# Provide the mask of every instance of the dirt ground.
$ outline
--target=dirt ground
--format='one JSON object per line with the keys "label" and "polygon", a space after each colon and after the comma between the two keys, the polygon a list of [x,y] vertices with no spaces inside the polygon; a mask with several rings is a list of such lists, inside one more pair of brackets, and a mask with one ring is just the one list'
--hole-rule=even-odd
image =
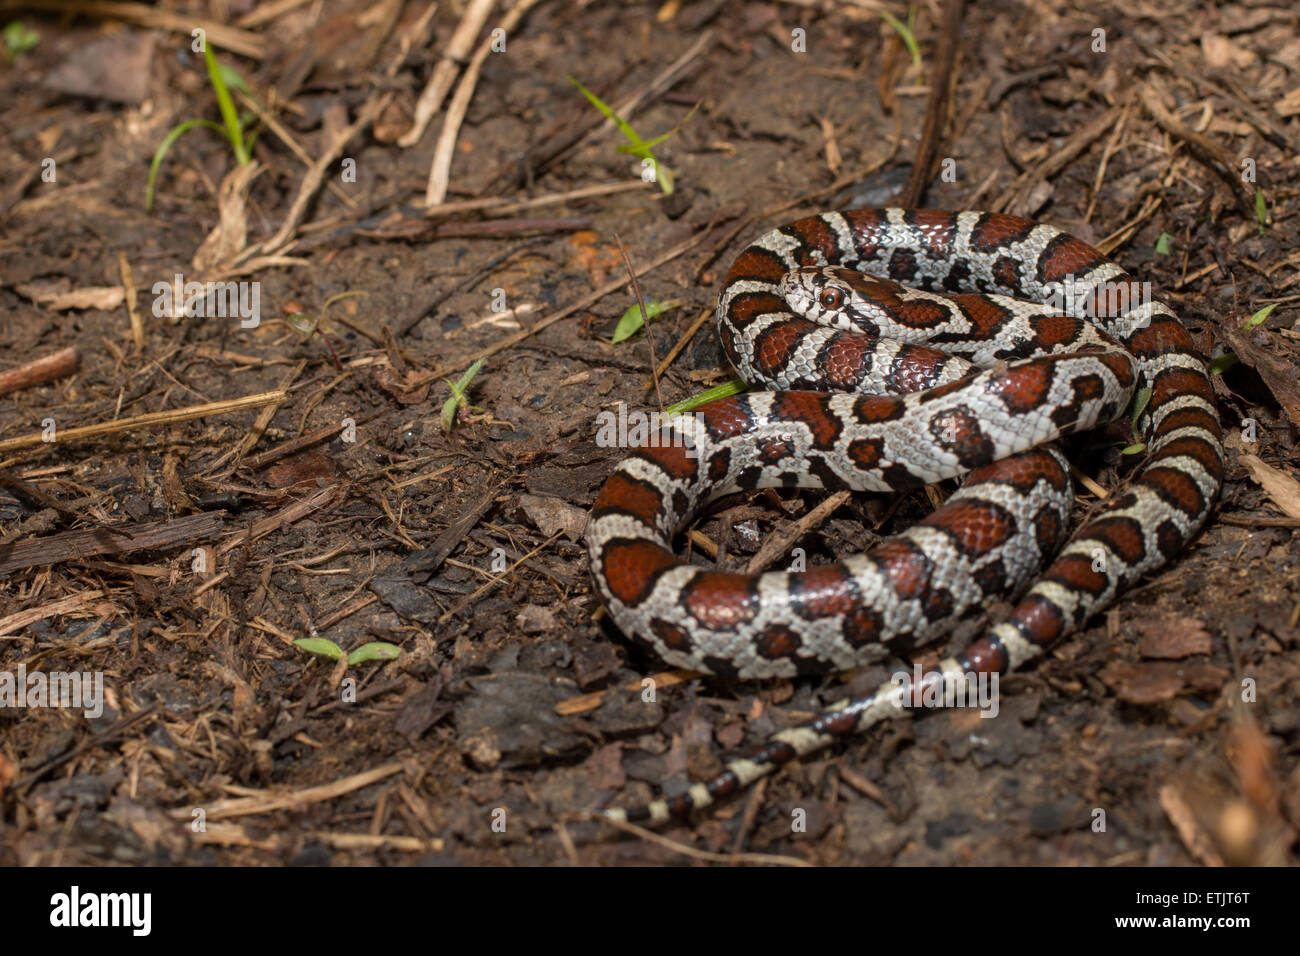
{"label": "dirt ground", "polygon": [[[595,442],[600,411],[655,407],[647,333],[611,343],[616,322],[633,303],[620,238],[647,300],[679,300],[651,326],[666,404],[731,379],[707,313],[736,251],[767,227],[824,209],[897,203],[918,153],[944,39],[944,4],[914,8],[918,63],[880,9],[909,20],[901,2],[537,2],[513,13],[499,2],[448,59],[467,2],[392,2],[215,0],[151,6],[130,22],[0,4],[0,25],[20,20],[38,41],[6,31],[0,88],[0,375],[75,346],[79,370],[2,396],[0,420],[0,671],[100,673],[105,708],[0,706],[0,864],[699,864],[747,853],[832,865],[1296,863],[1300,804],[1300,449],[1300,245],[1300,13],[1288,2],[983,3],[965,8],[924,206],[1033,215],[1102,247],[1170,303],[1225,372],[1214,379],[1228,439],[1228,483],[1210,526],[1183,556],[1026,671],[1004,678],[998,719],[956,709],[882,726],[652,840],[574,818],[574,811],[636,803],[717,773],[724,758],[911,663],[830,678],[732,686],[711,679],[662,680],[653,703],[642,699],[640,679],[664,672],[599,615],[580,535],[587,508],[622,452]],[[799,541],[813,563],[861,549],[933,509],[922,492],[895,501],[857,497]],[[695,526],[737,565],[818,501],[815,494],[735,498]],[[152,210],[144,208],[152,156],[177,123],[223,118],[191,30],[197,23],[248,88],[234,103],[258,132],[246,167],[220,132],[201,126],[180,135],[159,166]],[[158,304],[175,276],[256,291],[259,317],[172,314]],[[1080,473],[1110,491],[1139,463],[1122,424],[1069,448]],[[568,76],[620,111],[669,169],[676,188],[667,196]],[[339,662],[294,644],[319,637],[349,653],[377,641],[401,648],[396,659]],[[404,146],[422,89],[440,70],[454,82],[426,128]],[[482,358],[449,430],[440,421],[454,381]],[[446,135],[447,186],[426,209],[426,183]],[[74,429],[167,412],[175,415],[79,435]],[[1097,498],[1080,484],[1079,516]]]}

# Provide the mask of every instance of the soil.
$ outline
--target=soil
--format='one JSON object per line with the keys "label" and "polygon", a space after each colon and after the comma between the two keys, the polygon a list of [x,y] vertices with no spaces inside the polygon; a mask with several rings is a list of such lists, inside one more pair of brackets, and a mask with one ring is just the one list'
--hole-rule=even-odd
{"label": "soil", "polygon": [[[442,2],[424,35],[425,2],[163,3],[142,21],[31,13],[21,21],[40,38],[0,67],[0,374],[75,346],[78,371],[4,395],[0,414],[0,672],[87,672],[103,678],[103,713],[67,707],[0,707],[0,864],[703,864],[741,854],[836,865],[1300,863],[1300,539],[1297,352],[1300,347],[1300,13],[1284,2],[1076,4],[1055,0],[966,5],[924,206],[1032,215],[1099,245],[1169,302],[1224,371],[1214,381],[1228,437],[1228,479],[1215,517],[1187,551],[1023,672],[1003,678],[997,719],[954,708],[880,726],[650,840],[580,818],[577,812],[677,792],[721,769],[723,759],[912,663],[896,657],[852,675],[762,683],[663,679],[664,665],[631,647],[598,609],[580,536],[587,508],[623,451],[596,443],[600,412],[657,407],[649,370],[673,352],[658,387],[667,404],[731,379],[707,314],[737,250],[770,226],[825,209],[898,203],[922,137],[944,29],[941,3],[916,7],[917,60],[872,3],[830,2],[535,3],[486,56],[453,146],[446,193],[427,211],[424,196],[448,104],[409,148],[398,144],[466,6]],[[189,24],[201,22],[262,113],[248,168],[211,127],[184,132],[160,162],[152,211],[144,208],[152,156],[179,122],[223,119]],[[861,549],[926,515],[952,484],[890,500],[857,495],[798,541],[813,564]],[[734,497],[695,525],[734,568],[819,501],[812,493]],[[1076,518],[1140,464],[1125,422],[1069,446],[1083,477]],[[160,303],[174,278],[231,283],[259,313],[172,316]],[[568,77],[615,107],[646,91],[625,117],[673,175],[667,195]],[[619,318],[633,305],[620,240],[646,300],[675,301],[646,331],[611,342]],[[72,429],[281,391],[257,404],[78,436]],[[339,661],[312,648],[350,653],[400,648],[398,657]],[[917,652],[924,664],[959,646],[958,636]],[[450,385],[481,358],[458,406]],[[312,189],[311,164],[324,157],[324,186]],[[53,427],[53,441],[13,442]],[[494,8],[481,40],[509,13]]]}

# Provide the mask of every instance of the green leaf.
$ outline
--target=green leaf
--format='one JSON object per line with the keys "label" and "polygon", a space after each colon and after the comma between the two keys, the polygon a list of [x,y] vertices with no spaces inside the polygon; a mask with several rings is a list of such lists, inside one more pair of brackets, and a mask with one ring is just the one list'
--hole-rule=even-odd
{"label": "green leaf", "polygon": [[453,395],[443,404],[441,414],[441,424],[444,431],[450,433],[453,426],[458,408],[466,402],[466,393],[471,382],[481,369],[483,365],[483,360],[479,359],[470,366],[462,375],[458,382],[446,381]]}
{"label": "green leaf", "polygon": [[[919,67],[922,63],[921,52],[913,30],[887,11],[883,10],[880,12],[883,19],[899,34],[910,54],[914,65]],[[912,8],[909,13],[909,22],[914,22],[915,8]]]}
{"label": "green leaf", "polygon": [[175,127],[169,132],[155,152],[152,161],[147,181],[146,204],[146,212],[151,211],[158,170],[165,155],[177,139],[186,132],[195,127],[204,127],[209,128],[224,136],[225,132],[221,127],[214,123],[205,119],[194,119],[182,123]]}
{"label": "green leaf", "polygon": [[242,127],[221,67],[217,62],[210,42],[206,42],[203,50],[210,81],[214,90],[225,128],[225,134],[235,152],[237,161],[240,166],[248,165],[251,157],[244,142]]}
{"label": "green leaf", "polygon": [[668,407],[663,410],[665,415],[674,415],[689,411],[709,402],[735,395],[745,391],[747,386],[744,382],[738,379],[734,379],[728,382],[705,391]]}
{"label": "green leaf", "polygon": [[294,645],[310,652],[334,659],[341,659],[344,655],[342,649],[335,643],[327,639],[318,637],[316,638],[301,638],[294,641]]}
{"label": "green leaf", "polygon": [[1278,303],[1271,303],[1253,314],[1244,324],[1244,329],[1249,330],[1258,326],[1264,322],[1276,307]]}
{"label": "green leaf", "polygon": [[350,666],[374,660],[389,660],[397,658],[401,652],[400,648],[389,643],[381,642],[370,642],[355,649],[349,654],[347,659]]}
{"label": "green leaf", "polygon": [[1121,449],[1121,454],[1128,455],[1132,455],[1140,453],[1145,450],[1146,446],[1145,442],[1138,442],[1129,445]]}
{"label": "green leaf", "polygon": [[673,193],[673,176],[670,169],[655,158],[650,148],[651,144],[646,143],[627,122],[572,75],[567,77],[589,101],[596,108],[617,126],[630,143],[625,151],[654,163],[655,179],[665,196]]}
{"label": "green leaf", "polygon": [[1170,255],[1170,242],[1173,238],[1172,234],[1165,232],[1161,232],[1155,245],[1155,252],[1160,255]]}
{"label": "green leaf", "polygon": [[5,26],[3,33],[4,42],[10,61],[22,53],[34,47],[39,41],[40,37],[38,33],[29,29],[23,21],[19,20],[11,22]]}
{"label": "green leaf", "polygon": [[1215,358],[1209,363],[1209,374],[1214,375],[1219,375],[1239,362],[1238,357],[1233,353],[1228,352]]}
{"label": "green leaf", "polygon": [[1263,190],[1257,187],[1255,197],[1255,207],[1260,232],[1262,235],[1267,219],[1267,210]]}
{"label": "green leaf", "polygon": [[[638,304],[630,307],[620,319],[612,336],[612,343],[616,344],[629,338],[643,327],[644,323],[640,305]],[[653,300],[645,306],[650,320],[656,319],[660,314],[685,304],[680,300],[674,300],[661,301]]]}

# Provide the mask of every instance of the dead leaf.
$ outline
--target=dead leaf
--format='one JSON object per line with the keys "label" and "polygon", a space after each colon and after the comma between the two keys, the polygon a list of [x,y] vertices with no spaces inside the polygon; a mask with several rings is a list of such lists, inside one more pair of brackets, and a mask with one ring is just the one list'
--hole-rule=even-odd
{"label": "dead leaf", "polygon": [[558,498],[526,494],[521,494],[519,500],[520,506],[543,535],[549,537],[561,531],[572,541],[576,541],[581,537],[586,521],[586,512]]}
{"label": "dead leaf", "polygon": [[219,189],[219,223],[203,241],[193,257],[193,268],[200,272],[206,272],[231,260],[246,248],[247,240],[247,195],[252,182],[263,168],[255,160],[244,166],[238,166],[224,178]]}
{"label": "dead leaf", "polygon": [[122,286],[67,288],[66,279],[50,282],[35,282],[14,287],[17,291],[37,304],[55,311],[95,309],[109,311],[116,309],[125,301],[125,291]]}
{"label": "dead leaf", "polygon": [[1206,865],[1219,867],[1225,864],[1214,848],[1210,837],[1197,823],[1195,814],[1177,789],[1171,785],[1164,785],[1159,792],[1159,801],[1189,853]]}
{"label": "dead leaf", "polygon": [[413,370],[408,370],[399,376],[391,366],[384,365],[376,368],[374,375],[377,384],[392,395],[402,405],[420,404],[426,400],[432,383],[426,381],[421,384],[419,374]]}
{"label": "dead leaf", "polygon": [[1258,58],[1254,52],[1243,48],[1234,43],[1225,36],[1207,33],[1201,36],[1201,46],[1208,65],[1215,69],[1226,67],[1243,69],[1255,63]]}
{"label": "dead leaf", "polygon": [[1212,648],[1212,639],[1203,622],[1193,617],[1172,616],[1138,622],[1137,628],[1142,635],[1139,645],[1139,653],[1144,658],[1176,660],[1195,655],[1209,654]]}
{"label": "dead leaf", "polygon": [[1279,510],[1289,517],[1300,518],[1300,482],[1287,473],[1264,462],[1255,455],[1244,453],[1239,456],[1239,461],[1247,468],[1253,480],[1262,487]]}

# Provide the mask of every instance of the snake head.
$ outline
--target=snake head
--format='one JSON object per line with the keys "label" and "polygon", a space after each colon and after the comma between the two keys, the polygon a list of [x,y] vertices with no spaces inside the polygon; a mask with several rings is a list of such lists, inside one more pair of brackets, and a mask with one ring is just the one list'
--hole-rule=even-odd
{"label": "snake head", "polygon": [[894,291],[897,287],[895,283],[874,278],[841,266],[799,267],[784,274],[779,283],[779,293],[793,313],[815,323],[833,328],[870,334],[881,317],[877,297]]}

